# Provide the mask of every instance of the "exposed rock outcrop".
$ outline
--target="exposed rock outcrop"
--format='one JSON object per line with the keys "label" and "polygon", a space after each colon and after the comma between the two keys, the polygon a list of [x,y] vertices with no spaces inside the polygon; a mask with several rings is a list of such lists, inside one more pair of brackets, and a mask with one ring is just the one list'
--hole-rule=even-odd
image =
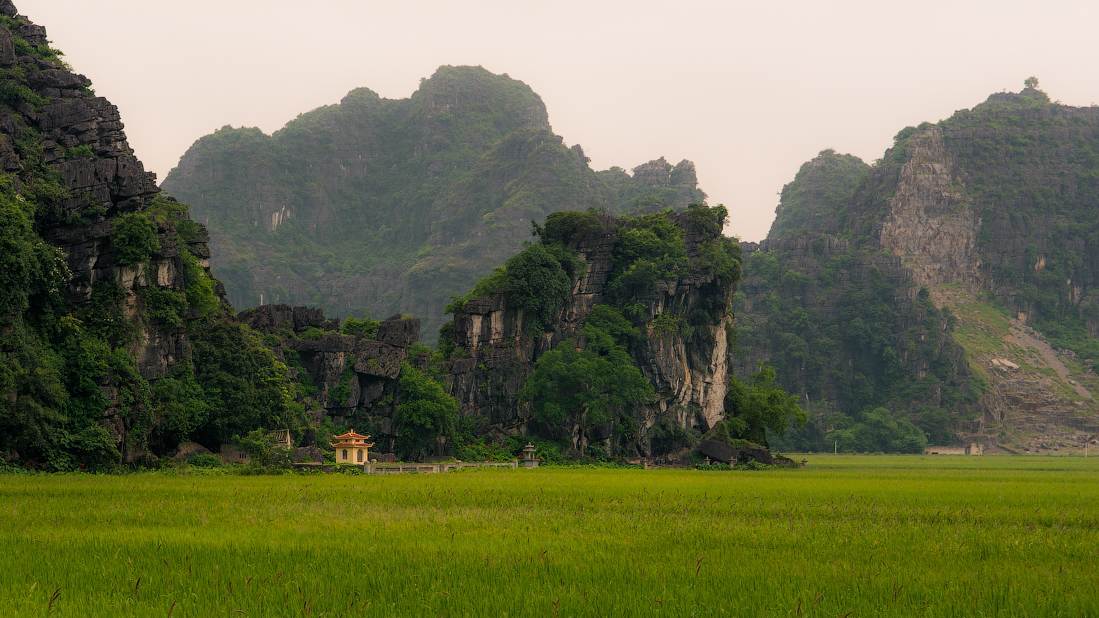
{"label": "exposed rock outcrop", "polygon": [[422,367],[427,359],[412,349],[418,342],[420,325],[419,319],[395,316],[381,322],[373,335],[355,335],[342,333],[340,320],[326,318],[320,309],[282,305],[264,305],[241,313],[239,319],[260,331],[280,338],[275,350],[303,374],[299,379],[315,388],[306,401],[315,407],[319,419],[328,416],[356,422],[358,426],[369,430],[381,448],[392,449],[392,419],[398,399],[398,383],[403,363],[407,361]]}
{"label": "exposed rock outcrop", "polygon": [[[539,357],[563,341],[577,336],[595,305],[609,302],[607,289],[617,232],[612,224],[600,235],[582,237],[572,245],[583,262],[582,276],[575,280],[571,295],[554,320],[542,330],[531,329],[530,316],[510,305],[504,294],[470,300],[454,314],[449,337],[456,351],[449,362],[449,390],[459,401],[463,415],[474,420],[486,434],[513,434],[523,432],[530,417],[529,407],[520,400],[519,393]],[[656,401],[633,412],[641,430],[629,446],[638,454],[651,454],[643,434],[661,420],[684,430],[706,431],[723,418],[723,404],[727,386],[729,362],[728,333],[732,325],[731,302],[735,286],[712,278],[686,276],[677,280],[660,282],[654,293],[643,300],[639,321],[645,324],[642,341],[630,350],[636,363],[657,393]],[[685,239],[688,254],[694,255],[701,242],[711,239],[687,234]],[[676,323],[692,323],[691,329],[663,329],[656,323],[659,316]],[[685,227],[683,214],[675,220]],[[717,316],[698,320],[698,315]]]}
{"label": "exposed rock outcrop", "polygon": [[[64,254],[70,273],[64,301],[77,309],[89,306],[98,287],[117,288],[124,318],[135,331],[125,344],[143,378],[152,381],[165,375],[187,352],[188,340],[182,327],[149,319],[143,291],[150,289],[182,293],[184,289],[184,252],[205,268],[209,255],[207,233],[196,225],[181,236],[175,226],[178,221],[168,217],[156,217],[155,246],[139,264],[121,259],[115,236],[123,214],[149,211],[159,192],[154,175],[145,171],[128,143],[117,107],[92,92],[88,78],[71,72],[49,47],[45,29],[19,15],[11,1],[0,2],[4,22],[0,27],[0,65],[6,93],[0,113],[0,165],[23,186],[19,190],[36,195],[36,232]],[[103,385],[113,400],[104,420],[128,461],[144,456],[144,447],[126,439],[133,413],[119,400],[116,385]],[[172,201],[160,198],[165,208],[172,209]]]}
{"label": "exposed rock outcrop", "polygon": [[980,260],[977,251],[977,237],[980,224],[978,216],[966,199],[959,179],[954,173],[954,165],[944,145],[942,129],[932,126],[911,137],[906,145],[908,157],[901,171],[895,194],[889,202],[888,214],[881,227],[880,240],[881,246],[901,258],[918,285],[929,288],[945,283],[955,283],[975,290],[979,285]]}

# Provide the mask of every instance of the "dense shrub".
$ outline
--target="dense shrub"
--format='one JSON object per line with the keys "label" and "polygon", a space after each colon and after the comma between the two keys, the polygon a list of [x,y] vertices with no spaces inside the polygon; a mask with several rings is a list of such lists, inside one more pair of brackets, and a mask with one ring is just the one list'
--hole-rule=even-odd
{"label": "dense shrub", "polygon": [[539,237],[544,244],[560,244],[572,246],[579,242],[586,240],[592,240],[609,232],[612,228],[612,220],[594,211],[579,212],[575,211],[563,211],[548,215],[542,228],[535,225],[535,235]]}
{"label": "dense shrub", "polygon": [[185,249],[181,249],[180,255],[184,269],[185,293],[188,305],[198,317],[210,317],[216,314],[221,308],[221,301],[218,295],[215,282],[195,256]]}
{"label": "dense shrub", "polygon": [[363,318],[347,317],[341,326],[341,332],[345,334],[372,339],[377,335],[381,322],[368,318]]}
{"label": "dense shrub", "polygon": [[501,294],[505,296],[510,306],[524,311],[529,329],[539,330],[549,326],[569,297],[575,277],[580,275],[582,264],[575,252],[561,245],[547,245],[538,243],[530,245],[507,261],[504,266],[482,281],[466,296],[455,299],[447,309],[450,313],[459,310],[471,299]]}
{"label": "dense shrub", "polygon": [[203,468],[216,468],[221,466],[222,462],[219,456],[215,454],[206,452],[199,452],[201,453],[196,453],[187,458],[187,463],[193,466]]}
{"label": "dense shrub", "polygon": [[397,453],[402,459],[417,460],[441,452],[446,442],[454,436],[457,430],[459,406],[456,400],[447,393],[440,383],[408,363],[403,363],[399,383],[399,401],[393,421],[396,438]]}
{"label": "dense shrub", "polygon": [[903,453],[922,453],[927,445],[927,435],[906,419],[894,416],[886,408],[876,408],[866,412],[861,419],[849,427],[833,431],[827,434],[827,439],[832,440],[838,450],[844,452],[880,452]]}
{"label": "dense shrub", "polygon": [[145,315],[147,319],[160,326],[170,328],[181,328],[184,324],[184,320],[187,314],[188,300],[185,293],[170,289],[152,286],[143,288],[140,293],[144,303]]}
{"label": "dense shrub", "polygon": [[520,394],[521,398],[531,404],[534,414],[535,430],[544,437],[561,441],[577,435],[573,448],[579,456],[593,456],[592,447],[603,448],[596,442],[611,441],[613,450],[619,444],[640,438],[635,408],[651,401],[654,395],[653,389],[636,365],[623,344],[636,333],[622,316],[612,317],[610,308],[602,308],[598,320],[586,323],[583,329],[583,348],[579,347],[577,340],[568,339],[540,357]]}
{"label": "dense shrub", "polygon": [[796,398],[776,383],[775,368],[765,365],[747,381],[731,377],[724,403],[725,418],[723,422],[731,438],[743,439],[766,446],[768,432],[782,435],[792,424],[804,424],[806,417]]}
{"label": "dense shrub", "polygon": [[147,261],[160,247],[156,226],[150,218],[145,213],[128,213],[119,217],[115,220],[112,232],[112,246],[115,257],[120,264],[127,265],[135,264]]}
{"label": "dense shrub", "polygon": [[288,377],[288,369],[262,342],[256,333],[244,325],[225,322],[211,322],[192,332],[193,364],[196,380],[202,387],[208,411],[207,420],[194,433],[201,443],[210,446],[219,445],[258,428],[300,430],[304,422],[304,407],[294,400],[295,389]]}

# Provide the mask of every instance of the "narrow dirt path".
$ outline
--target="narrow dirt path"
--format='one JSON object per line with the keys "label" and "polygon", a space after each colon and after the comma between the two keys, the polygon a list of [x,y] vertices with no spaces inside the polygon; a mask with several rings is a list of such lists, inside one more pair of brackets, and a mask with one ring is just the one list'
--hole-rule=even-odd
{"label": "narrow dirt path", "polygon": [[1029,333],[1020,320],[1012,319],[1011,324],[1011,332],[1004,339],[1009,343],[1036,352],[1050,368],[1054,370],[1060,379],[1074,387],[1077,394],[1086,399],[1093,399],[1092,394],[1082,385],[1072,380],[1070,371],[1061,360],[1054,349],[1046,342]]}

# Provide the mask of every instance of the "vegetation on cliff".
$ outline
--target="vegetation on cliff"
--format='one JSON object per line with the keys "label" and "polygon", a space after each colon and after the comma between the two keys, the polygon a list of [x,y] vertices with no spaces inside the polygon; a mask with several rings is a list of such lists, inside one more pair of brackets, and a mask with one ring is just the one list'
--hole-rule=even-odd
{"label": "vegetation on cliff", "polygon": [[214,281],[195,252],[205,253],[205,231],[187,217],[185,206],[157,196],[125,142],[115,107],[91,94],[87,80],[71,73],[45,41],[43,31],[16,14],[10,4],[0,4],[0,29],[0,126],[0,157],[9,173],[0,175],[0,460],[49,469],[100,468],[145,461],[174,449],[181,439],[202,438],[211,448],[259,426],[299,429],[304,419],[285,368],[247,327],[231,323]]}
{"label": "vegetation on cliff", "polygon": [[850,205],[855,189],[868,177],[871,167],[857,157],[827,149],[802,166],[792,182],[783,187],[773,223],[768,238],[772,240],[791,237],[804,233],[840,233],[843,214]]}
{"label": "vegetation on cliff", "polygon": [[[1099,201],[1099,109],[1070,107],[1051,102],[1032,78],[1022,92],[994,94],[983,103],[937,124],[926,123],[899,131],[894,144],[872,168],[828,150],[804,166],[784,190],[771,236],[749,257],[738,309],[742,376],[762,359],[776,364],[782,384],[801,394],[811,416],[808,427],[783,441],[796,448],[917,450],[921,435],[935,443],[971,438],[1012,441],[1014,435],[1038,436],[1027,445],[1058,444],[1061,439],[1041,438],[1059,423],[1084,436],[1095,424],[1089,391],[1099,356],[1097,293],[1099,230],[1095,209]],[[1001,317],[1003,334],[987,343],[985,313]],[[986,306],[984,314],[967,309]],[[1044,418],[1040,428],[1031,416]]]}
{"label": "vegetation on cliff", "polygon": [[[721,402],[707,401],[708,391],[672,384],[687,374],[700,382],[715,374],[722,383],[714,392],[718,398],[726,392],[724,353],[731,298],[740,274],[740,247],[721,233],[727,216],[725,208],[693,205],[681,213],[670,210],[634,216],[612,217],[598,211],[553,213],[533,229],[536,240],[449,307],[456,317],[441,333],[441,350],[448,357],[464,414],[487,425],[502,420],[522,424],[552,450],[583,457],[617,457],[642,454],[662,457],[688,450],[721,415]],[[485,323],[493,324],[493,332],[483,331]]]}
{"label": "vegetation on cliff", "polygon": [[885,209],[884,198],[878,198],[883,167],[899,169],[900,164],[888,156],[873,169],[855,158],[826,150],[802,167],[793,181],[784,188],[774,225],[767,240],[747,256],[744,279],[737,297],[736,364],[740,375],[747,377],[764,361],[776,367],[779,384],[797,394],[808,413],[808,423],[785,434],[772,432],[773,442],[783,448],[802,450],[832,450],[841,441],[852,450],[894,450],[892,441],[840,439],[848,435],[865,435],[866,424],[887,409],[891,428],[913,424],[934,442],[949,442],[975,418],[982,383],[970,374],[961,348],[953,341],[954,316],[934,306],[927,292],[916,287],[901,262],[883,252],[869,230],[874,227],[855,223],[874,203]]}
{"label": "vegetation on cliff", "polygon": [[957,162],[960,180],[981,221],[978,243],[983,269],[998,304],[1027,315],[1028,320],[1057,347],[1071,350],[1092,367],[1099,367],[1099,198],[1099,108],[1074,108],[1050,101],[1033,80],[1021,93],[995,95],[971,110],[962,110],[941,124],[944,143]]}
{"label": "vegetation on cliff", "polygon": [[609,455],[601,443],[596,446],[602,453],[589,452],[593,443],[610,441],[612,452],[620,451],[622,444],[637,440],[643,431],[633,413],[635,408],[651,401],[654,396],[653,388],[640,371],[627,350],[632,339],[640,336],[639,331],[616,310],[606,305],[597,305],[583,327],[580,339],[566,339],[539,358],[520,395],[532,408],[535,434],[568,444],[581,456]]}

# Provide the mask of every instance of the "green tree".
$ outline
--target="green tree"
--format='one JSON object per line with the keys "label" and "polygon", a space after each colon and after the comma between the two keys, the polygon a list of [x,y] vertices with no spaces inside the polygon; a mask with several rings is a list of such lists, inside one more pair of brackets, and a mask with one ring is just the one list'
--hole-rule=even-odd
{"label": "green tree", "polygon": [[776,373],[773,367],[764,364],[746,383],[734,377],[730,381],[725,400],[725,423],[732,437],[746,440],[767,446],[767,432],[779,435],[785,433],[792,423],[803,424],[806,417],[796,398],[776,383]]}
{"label": "green tree", "polygon": [[251,464],[270,469],[289,469],[292,465],[292,451],[283,444],[275,442],[268,431],[263,429],[255,429],[236,439],[237,444],[249,455]]}
{"label": "green tree", "polygon": [[189,440],[196,431],[206,423],[210,413],[210,404],[202,387],[198,384],[190,363],[179,363],[168,375],[157,380],[152,387],[153,408],[156,421],[154,444],[162,450],[166,451],[183,441]]}
{"label": "green tree", "polygon": [[[294,400],[294,386],[288,378],[288,369],[262,342],[257,334],[245,325],[225,322],[209,322],[193,332],[193,364],[196,380],[204,391],[207,409],[206,420],[194,433],[204,445],[214,447],[257,428],[299,430],[304,422],[304,407]],[[200,413],[197,409],[185,415],[191,419]]]}
{"label": "green tree", "polygon": [[122,264],[136,264],[146,261],[160,248],[156,226],[145,213],[129,213],[118,217],[114,224],[112,235],[112,243],[116,259]]}
{"label": "green tree", "polygon": [[397,454],[404,459],[419,460],[442,451],[447,441],[453,437],[457,429],[459,407],[457,401],[446,392],[442,385],[423,372],[406,362],[402,366],[399,384],[399,401],[394,418]]}
{"label": "green tree", "polygon": [[928,444],[926,434],[906,419],[894,417],[887,409],[879,407],[866,412],[860,421],[850,427],[832,431],[827,436],[828,440],[833,441],[837,449],[844,452],[881,452],[904,453],[922,453]]}
{"label": "green tree", "polygon": [[570,441],[573,449],[581,455],[586,455],[588,447],[598,439],[634,438],[638,428],[635,417],[629,413],[636,407],[650,401],[654,395],[652,387],[634,363],[632,358],[612,332],[620,338],[628,338],[632,333],[627,321],[619,315],[615,317],[605,308],[595,313],[598,319],[585,325],[582,338],[565,340],[540,358],[519,396],[532,404],[537,431],[553,439]]}

